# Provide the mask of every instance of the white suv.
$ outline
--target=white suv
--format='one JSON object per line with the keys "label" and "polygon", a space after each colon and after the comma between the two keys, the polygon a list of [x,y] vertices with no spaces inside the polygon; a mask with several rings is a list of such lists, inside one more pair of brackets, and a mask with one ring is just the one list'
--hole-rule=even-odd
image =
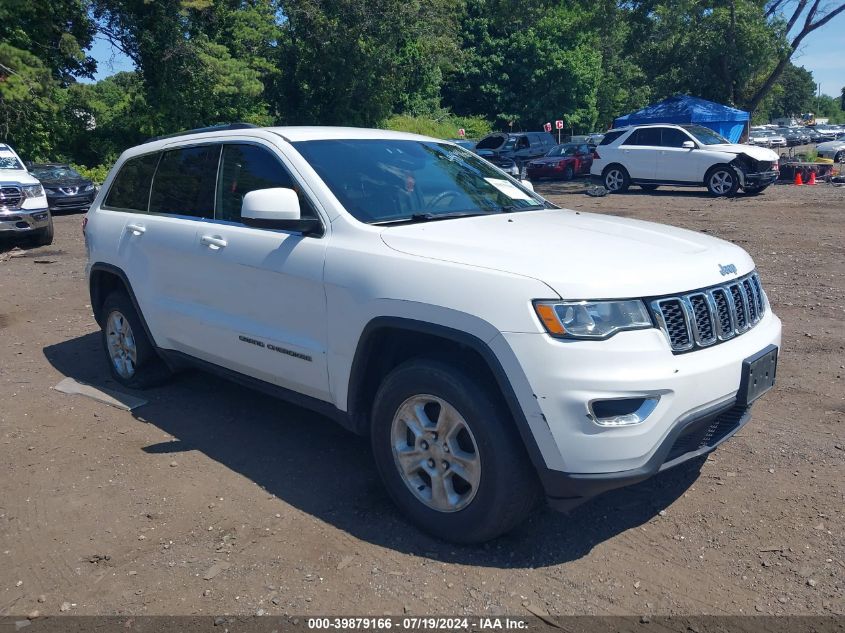
{"label": "white suv", "polygon": [[611,192],[625,192],[632,183],[650,192],[661,185],[706,187],[715,196],[732,196],[741,188],[748,193],[759,193],[778,179],[778,155],[772,150],[750,145],[733,144],[708,128],[696,125],[661,124],[636,126],[612,130],[606,133],[594,156],[591,173],[595,177],[600,177],[603,185]]}
{"label": "white suv", "polygon": [[39,246],[52,244],[54,231],[52,217],[49,210],[46,194],[40,182],[30,174],[17,154],[9,145],[0,143],[0,236],[23,237],[31,239]]}
{"label": "white suv", "polygon": [[781,332],[748,253],[733,244],[694,232],[644,222],[559,209],[474,154],[451,143],[405,133],[348,128],[228,126],[149,142],[125,152],[115,165],[85,219],[91,302],[114,378],[131,387],[150,385],[183,366],[202,367],[323,412],[354,432],[369,435],[378,470],[392,499],[417,525],[444,539],[475,543],[503,533],[523,519],[543,493],[558,509],[568,509],[603,491],[633,483],[712,450],[748,421],[750,402],[772,387]]}

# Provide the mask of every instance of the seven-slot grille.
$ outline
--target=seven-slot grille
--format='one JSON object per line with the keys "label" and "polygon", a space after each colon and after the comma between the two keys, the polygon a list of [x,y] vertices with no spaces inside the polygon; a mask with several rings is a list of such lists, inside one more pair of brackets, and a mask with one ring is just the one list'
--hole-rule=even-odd
{"label": "seven-slot grille", "polygon": [[710,346],[730,339],[747,331],[759,322],[765,312],[765,300],[758,274],[754,272],[746,276],[724,284],[682,295],[659,298],[651,301],[650,306],[659,327],[666,333],[673,351],[677,353]]}
{"label": "seven-slot grille", "polygon": [[0,186],[0,209],[9,210],[14,210],[20,208],[22,200],[22,193],[20,187],[10,186]]}

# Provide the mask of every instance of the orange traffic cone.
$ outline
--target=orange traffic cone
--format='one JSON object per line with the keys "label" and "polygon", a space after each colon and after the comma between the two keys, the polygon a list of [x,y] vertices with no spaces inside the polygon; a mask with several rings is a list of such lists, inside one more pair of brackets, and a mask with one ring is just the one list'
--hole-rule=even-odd
{"label": "orange traffic cone", "polygon": [[794,185],[798,186],[802,186],[804,184],[803,181],[800,170],[796,170],[795,174]]}
{"label": "orange traffic cone", "polygon": [[816,174],[814,170],[809,172],[811,173],[810,174],[809,179],[807,184],[810,185],[816,185]]}

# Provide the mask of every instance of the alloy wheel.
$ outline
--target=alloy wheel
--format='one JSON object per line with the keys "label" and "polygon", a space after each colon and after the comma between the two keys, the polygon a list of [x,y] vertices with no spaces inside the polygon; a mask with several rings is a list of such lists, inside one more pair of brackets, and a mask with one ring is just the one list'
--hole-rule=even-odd
{"label": "alloy wheel", "polygon": [[729,172],[722,170],[713,173],[710,179],[710,187],[713,192],[719,195],[725,195],[731,191],[734,182],[733,177]]}
{"label": "alloy wheel", "polygon": [[108,353],[115,370],[123,379],[131,379],[135,374],[137,362],[137,348],[133,332],[128,320],[121,312],[115,310],[109,314],[107,321],[106,334]]}
{"label": "alloy wheel", "polygon": [[616,169],[609,170],[605,177],[605,182],[606,188],[610,191],[618,191],[622,186],[624,182],[624,176],[620,170]]}
{"label": "alloy wheel", "polygon": [[398,409],[391,424],[391,444],[395,465],[404,483],[417,499],[431,509],[441,512],[456,512],[466,507],[476,495],[481,479],[481,462],[477,444],[470,427],[455,407],[444,400],[432,395],[421,394],[408,398]]}

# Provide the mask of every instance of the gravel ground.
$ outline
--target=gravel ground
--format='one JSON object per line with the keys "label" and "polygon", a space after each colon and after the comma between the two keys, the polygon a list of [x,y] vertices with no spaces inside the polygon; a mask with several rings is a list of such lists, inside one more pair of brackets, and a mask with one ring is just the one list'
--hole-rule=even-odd
{"label": "gravel ground", "polygon": [[541,509],[515,532],[482,547],[457,547],[432,540],[403,522],[379,485],[366,440],[350,435],[325,418],[198,372],[183,374],[170,383],[142,394],[150,403],[132,414],[50,389],[65,376],[112,388],[85,287],[81,216],[57,217],[55,245],[22,253],[0,248],[0,615],[29,613],[120,614],[431,614],[527,614],[537,609],[556,614],[845,614],[845,503],[845,353],[845,241],[843,235],[845,188],[775,186],[758,196],[716,201],[700,191],[662,190],[594,198],[545,184],[538,188],[564,207],[676,224],[731,240],[752,252],[774,308],[785,324],[777,388],[755,405],[752,423],[703,462],[681,467],[637,486],[600,497],[568,516]]}

